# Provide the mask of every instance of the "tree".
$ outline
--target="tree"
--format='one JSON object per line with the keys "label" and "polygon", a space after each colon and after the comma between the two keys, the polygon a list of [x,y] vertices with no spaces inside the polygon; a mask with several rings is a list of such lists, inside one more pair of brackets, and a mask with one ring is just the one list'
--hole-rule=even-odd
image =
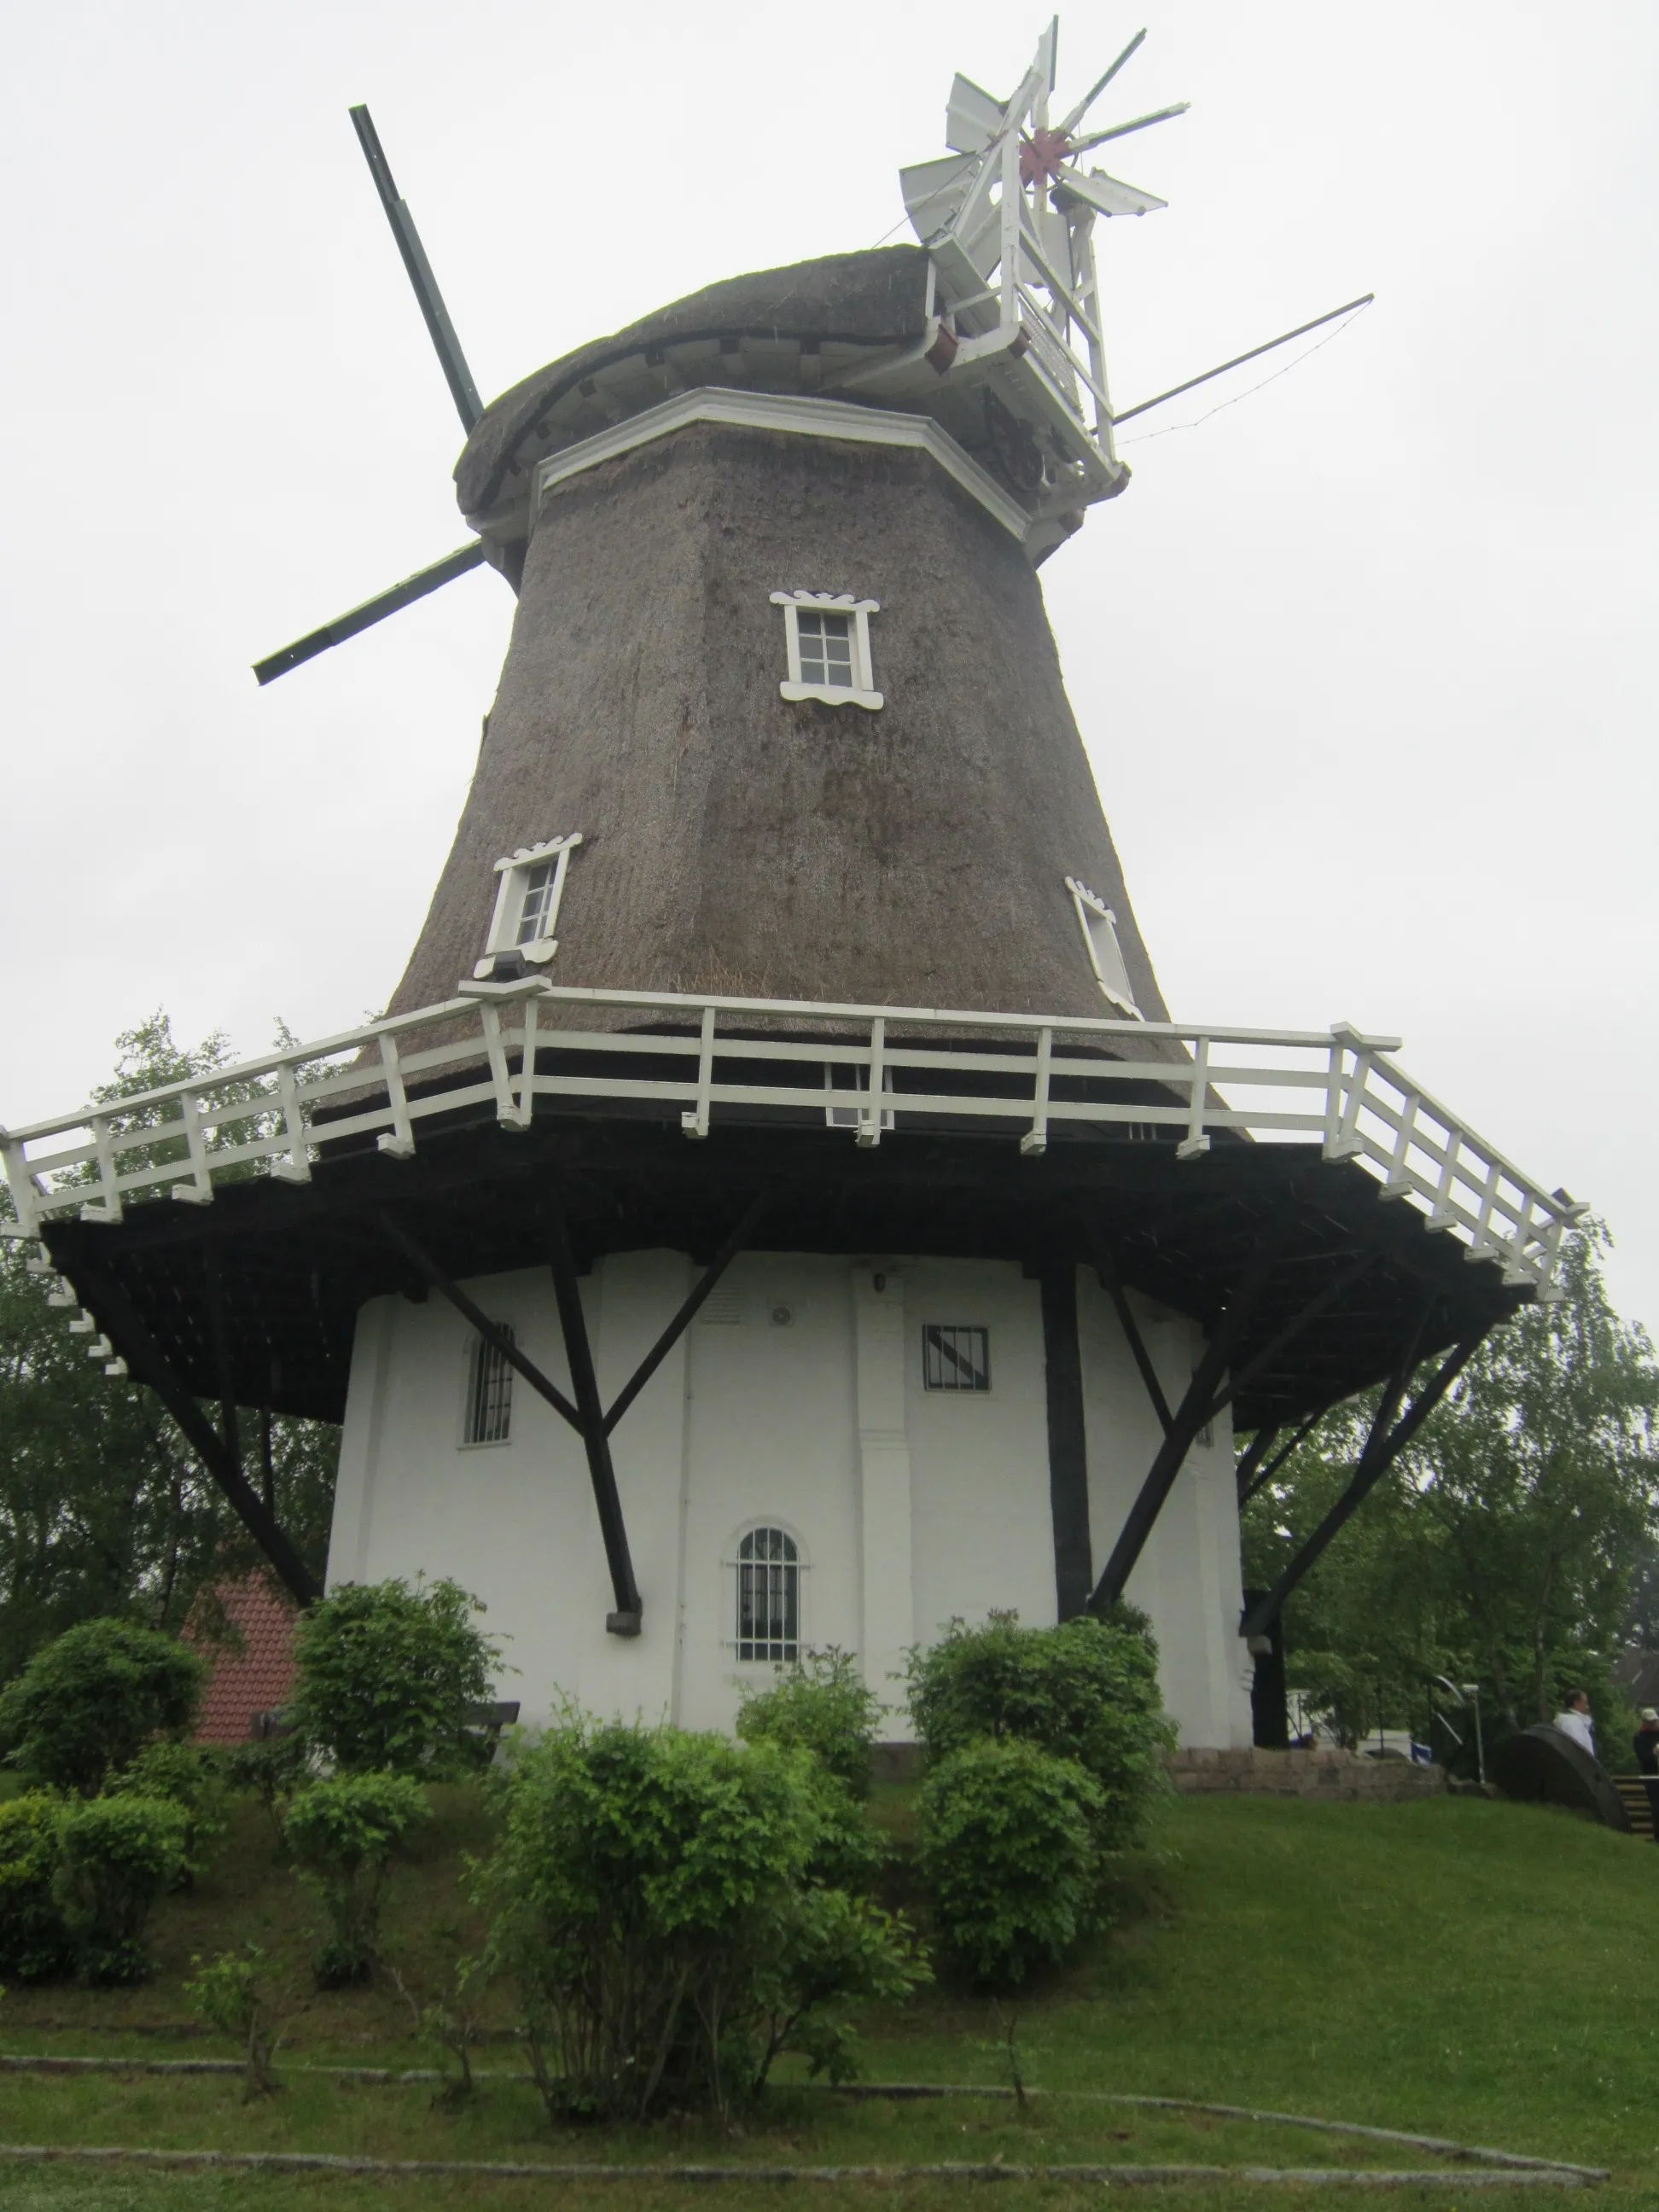
{"label": "tree", "polygon": [[[1652,1554],[1659,1485],[1659,1370],[1645,1332],[1613,1312],[1600,1272],[1607,1231],[1594,1223],[1566,1240],[1562,1302],[1528,1307],[1485,1340],[1441,1406],[1288,1603],[1285,1626],[1291,1680],[1321,1689],[1350,1739],[1382,1717],[1422,1714],[1425,1682],[1436,1673],[1480,1681],[1490,1705],[1512,1729],[1550,1718],[1570,1688],[1583,1686],[1610,1712],[1609,1678],[1638,1572]],[[1244,1515],[1246,1580],[1268,1587],[1346,1484],[1375,1403],[1375,1394],[1332,1413]]]}
{"label": "tree", "polygon": [[[153,1395],[135,1382],[107,1377],[46,1302],[46,1285],[26,1270],[33,1246],[0,1241],[0,1681],[11,1677],[41,1645],[79,1620],[120,1613],[154,1627],[177,1627],[202,1583],[246,1570],[258,1554],[205,1469]],[[320,1579],[330,1523],[338,1431],[327,1425],[277,1416],[254,1423],[252,1480],[264,1488],[278,1519]],[[116,1039],[117,1074],[96,1096],[106,1103],[174,1079],[210,1074],[227,1062],[228,1048],[218,1035],[190,1049],[179,1046],[161,1012]]]}
{"label": "tree", "polygon": [[112,1771],[128,1766],[155,1736],[177,1739],[189,1729],[196,1711],[205,1665],[200,1656],[176,1638],[118,1619],[84,1620],[43,1648],[0,1694],[0,1747],[31,1784],[91,1798],[100,1792]]}

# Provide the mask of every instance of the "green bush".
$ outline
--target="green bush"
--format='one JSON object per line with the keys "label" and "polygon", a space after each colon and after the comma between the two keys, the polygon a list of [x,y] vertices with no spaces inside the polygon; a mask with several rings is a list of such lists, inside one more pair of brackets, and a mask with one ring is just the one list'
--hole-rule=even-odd
{"label": "green bush", "polygon": [[0,1743],[12,1765],[32,1784],[91,1798],[98,1794],[109,1771],[127,1767],[152,1737],[185,1735],[193,1720],[206,1665],[202,1657],[173,1638],[119,1620],[100,1619],[82,1622],[42,1648],[0,1694]]}
{"label": "green bush", "polygon": [[787,1668],[779,1669],[776,1681],[764,1689],[745,1688],[740,1698],[735,1729],[740,1739],[751,1742],[768,1741],[807,1750],[860,1800],[869,1796],[875,1731],[884,1709],[879,1698],[866,1686],[853,1656],[833,1648],[811,1653]]}
{"label": "green bush", "polygon": [[223,1762],[213,1753],[191,1745],[163,1741],[148,1745],[131,1765],[107,1782],[105,1796],[156,1797],[178,1805],[186,1816],[185,1876],[189,1880],[204,1872],[228,1826],[228,1805]]}
{"label": "green bush", "polygon": [[1101,1788],[1078,1762],[1055,1757],[1032,1743],[1012,1738],[972,1741],[930,1768],[921,1791],[920,1868],[940,1934],[957,1964],[976,1982],[1004,1985],[1019,1981],[1037,1964],[1060,1962],[1090,1922],[1099,1863],[1096,1837],[1104,1813]]}
{"label": "green bush", "polygon": [[295,1643],[300,1683],[289,1711],[299,1736],[343,1771],[441,1777],[473,1765],[466,1729],[466,1708],[487,1697],[497,1648],[473,1623],[483,1605],[448,1579],[416,1586],[394,1578],[370,1585],[347,1584],[301,1614]]}
{"label": "green bush", "polygon": [[1119,1850],[1141,1841],[1152,1813],[1170,1794],[1163,1753],[1173,1746],[1174,1733],[1159,1705],[1156,1649],[1140,1618],[1125,1608],[1113,1620],[1084,1616],[1049,1628],[1023,1628],[1013,1614],[994,1614],[980,1628],[953,1620],[939,1644],[908,1655],[908,1709],[931,1763],[943,1760],[979,1739],[1023,1741],[1084,1766],[1099,1787],[1095,1840],[1102,1850]]}
{"label": "green bush", "polygon": [[60,1856],[53,1890],[75,1948],[78,1978],[94,1987],[142,1982],[154,1969],[143,1936],[151,1909],[162,1893],[177,1881],[184,1867],[186,1816],[180,1807],[164,1799],[125,1796],[94,1800],[68,1808],[60,1827]]}
{"label": "green bush", "polygon": [[198,2013],[209,2026],[242,2047],[245,2064],[244,2101],[275,2093],[280,2085],[274,2071],[274,2057],[280,2039],[280,2027],[264,1950],[250,1942],[239,1953],[222,1953],[204,1966],[199,1956],[191,1958],[197,1972],[185,1987]]}
{"label": "green bush", "polygon": [[848,2033],[823,2010],[839,1997],[902,1996],[924,1972],[902,1923],[812,1879],[811,1864],[822,1841],[821,1771],[804,1753],[765,1742],[745,1747],[717,1736],[576,1721],[550,1732],[501,1778],[504,1833],[478,1892],[493,1913],[489,1960],[514,1983],[533,2072],[550,2113],[641,2117],[668,2106],[729,2109],[758,2093],[778,2052],[792,2048],[838,2079],[851,2067]]}
{"label": "green bush", "polygon": [[0,1803],[0,1973],[26,1982],[46,1979],[67,1968],[72,1947],[53,1888],[59,1853],[59,1832],[65,1809],[62,1801],[47,1792],[21,1795]]}
{"label": "green bush", "polygon": [[374,1971],[384,1887],[393,1857],[415,1829],[428,1817],[428,1805],[421,1786],[408,1777],[382,1772],[340,1775],[310,1784],[292,1800],[284,1825],[285,1839],[300,1877],[320,1896],[330,1919],[331,1933],[313,1960],[319,1986],[333,1989],[367,1980]]}

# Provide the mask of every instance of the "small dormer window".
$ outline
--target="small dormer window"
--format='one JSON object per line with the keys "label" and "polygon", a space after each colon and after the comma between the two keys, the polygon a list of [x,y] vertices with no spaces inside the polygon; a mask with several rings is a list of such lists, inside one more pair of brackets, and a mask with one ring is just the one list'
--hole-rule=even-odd
{"label": "small dormer window", "polygon": [[1115,914],[1082,883],[1068,877],[1065,882],[1072,896],[1095,978],[1103,994],[1125,1013],[1135,1019],[1143,1018],[1134,998],[1117,934]]}
{"label": "small dormer window", "polygon": [[541,964],[551,960],[557,948],[556,928],[571,854],[583,842],[580,833],[575,833],[517,851],[495,863],[499,887],[483,957],[475,965],[474,976],[481,981],[493,975],[500,957],[516,955],[524,961]]}
{"label": "small dormer window", "polygon": [[790,701],[815,701],[833,705],[853,704],[876,710],[884,705],[884,696],[874,688],[869,634],[869,616],[879,611],[879,603],[848,595],[797,591],[772,592],[772,602],[785,610],[787,675],[780,688],[781,697]]}

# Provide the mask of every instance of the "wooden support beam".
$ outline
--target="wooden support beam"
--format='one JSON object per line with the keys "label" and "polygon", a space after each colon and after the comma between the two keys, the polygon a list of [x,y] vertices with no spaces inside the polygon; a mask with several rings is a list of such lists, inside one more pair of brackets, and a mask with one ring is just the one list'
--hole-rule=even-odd
{"label": "wooden support beam", "polygon": [[1086,1441],[1075,1267],[1070,1258],[1044,1265],[1039,1273],[1044,1348],[1049,1482],[1058,1619],[1063,1622],[1085,1613],[1089,1605],[1092,1572]]}
{"label": "wooden support beam", "polygon": [[1242,1334],[1255,1313],[1261,1294],[1295,1218],[1295,1195],[1287,1190],[1285,1201],[1261,1228],[1249,1259],[1165,1434],[1146,1480],[1124,1522],[1107,1565],[1089,1602],[1091,1611],[1101,1612],[1120,1598],[1194,1439],[1209,1418],[1209,1409]]}
{"label": "wooden support beam", "polygon": [[719,1251],[605,1415],[604,1426],[607,1436],[611,1433],[693,1319],[732,1261],[747,1243],[763,1213],[769,1194],[763,1188],[755,1197]]}
{"label": "wooden support beam", "polygon": [[1238,1499],[1241,1506],[1250,1492],[1250,1484],[1257,1468],[1270,1451],[1280,1431],[1279,1425],[1265,1425],[1258,1430],[1236,1465],[1236,1480]]}
{"label": "wooden support beam", "polygon": [[1478,1346],[1480,1337],[1467,1339],[1454,1348],[1429,1382],[1417,1392],[1406,1415],[1395,1422],[1394,1417],[1413,1368],[1423,1328],[1419,1324],[1408,1351],[1385,1391],[1350,1484],[1269,1591],[1249,1608],[1241,1623],[1242,1636],[1262,1635],[1280,1613],[1286,1600],[1423,1424]]}
{"label": "wooden support beam", "polygon": [[322,1589],[257,1492],[196,1399],[185,1386],[123,1288],[100,1264],[77,1257],[75,1266],[76,1285],[104,1333],[110,1337],[134,1377],[154,1389],[279,1578],[301,1606],[307,1606],[322,1595]]}
{"label": "wooden support beam", "polygon": [[394,1217],[385,1212],[378,1218],[382,1232],[426,1280],[459,1311],[486,1344],[515,1371],[573,1427],[581,1433],[584,1425],[576,1407],[520,1350],[509,1333],[499,1327],[452,1280]]}
{"label": "wooden support beam", "polygon": [[1112,1301],[1123,1333],[1163,1431],[1167,1437],[1173,1422],[1167,1400],[1123,1286],[1115,1252],[1097,1221],[1088,1224],[1091,1248],[1098,1279]]}
{"label": "wooden support beam", "polygon": [[560,1320],[578,1411],[578,1425],[583,1437],[616,1603],[606,1620],[608,1632],[632,1637],[641,1632],[642,1606],[632,1565],[611,1451],[605,1416],[599,1396],[568,1226],[562,1212],[555,1206],[550,1217],[550,1261]]}
{"label": "wooden support beam", "polygon": [[237,1418],[233,1365],[221,1267],[216,1240],[210,1235],[202,1245],[210,1336],[221,1399],[221,1437],[226,1455],[240,1471],[244,1462]]}
{"label": "wooden support beam", "polygon": [[[1307,1437],[1317,1424],[1333,1408],[1328,1405],[1322,1407],[1301,1424],[1288,1442],[1273,1452],[1270,1460],[1257,1471],[1251,1469],[1248,1474],[1242,1462],[1238,1471],[1239,1486],[1238,1502],[1241,1509],[1262,1489]],[[1274,1437],[1281,1432],[1279,1429],[1267,1432]]]}

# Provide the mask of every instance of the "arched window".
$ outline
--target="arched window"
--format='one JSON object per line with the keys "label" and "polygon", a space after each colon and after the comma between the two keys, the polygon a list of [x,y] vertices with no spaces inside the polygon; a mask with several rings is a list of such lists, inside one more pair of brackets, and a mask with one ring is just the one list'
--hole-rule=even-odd
{"label": "arched window", "polygon": [[737,1558],[736,1629],[737,1656],[740,1662],[792,1662],[799,1656],[800,1565],[796,1542],[781,1528],[763,1526],[749,1530],[739,1541]]}

